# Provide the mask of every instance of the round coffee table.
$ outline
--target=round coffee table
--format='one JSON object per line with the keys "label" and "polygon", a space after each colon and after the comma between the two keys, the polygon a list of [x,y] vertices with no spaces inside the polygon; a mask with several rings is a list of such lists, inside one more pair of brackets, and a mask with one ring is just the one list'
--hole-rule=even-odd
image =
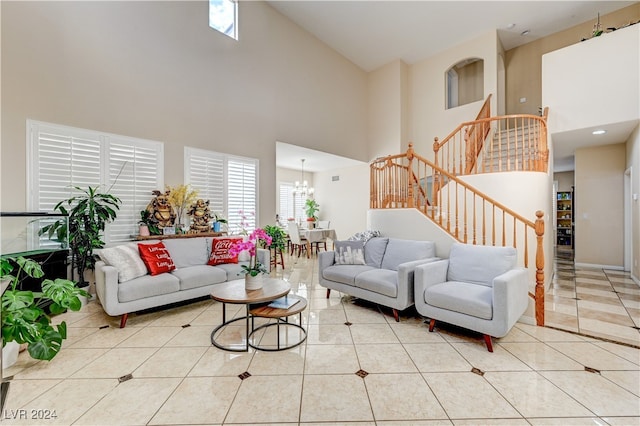
{"label": "round coffee table", "polygon": [[[303,297],[289,293],[286,298],[297,300],[297,302],[288,308],[275,308],[268,305],[263,305],[250,309],[249,313],[252,317],[252,324],[250,337],[257,331],[261,329],[273,326],[277,326],[277,343],[276,348],[256,345],[248,343],[252,348],[267,351],[277,351],[289,349],[297,346],[304,342],[307,336],[307,332],[302,325],[302,312],[307,308],[307,300]],[[280,346],[280,325],[297,328],[302,331],[303,335],[300,340],[292,344],[284,346]],[[253,327],[253,317],[258,317],[276,319],[276,322],[271,322],[260,326],[256,328]],[[297,314],[301,315],[299,318],[300,324],[290,323],[288,317]]]}
{"label": "round coffee table", "polygon": [[[214,287],[211,293],[211,297],[215,300],[223,303],[222,310],[222,324],[216,327],[211,334],[211,341],[214,346],[224,350],[238,352],[247,352],[249,349],[249,341],[250,333],[249,328],[250,310],[252,304],[268,302],[272,301],[286,295],[290,292],[291,288],[290,284],[286,281],[279,279],[265,277],[263,280],[263,287],[260,289],[247,291],[245,288],[245,280],[243,279],[222,283]],[[235,347],[225,346],[217,342],[216,335],[221,329],[234,322],[245,319],[245,343],[243,347]],[[226,303],[235,304],[243,304],[247,307],[245,316],[232,319],[228,321],[226,319]]]}

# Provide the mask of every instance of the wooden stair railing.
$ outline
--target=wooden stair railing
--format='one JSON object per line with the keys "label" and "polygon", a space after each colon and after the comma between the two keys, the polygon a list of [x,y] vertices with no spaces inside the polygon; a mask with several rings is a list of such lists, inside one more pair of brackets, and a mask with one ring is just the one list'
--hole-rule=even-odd
{"label": "wooden stair railing", "polygon": [[454,175],[501,172],[506,171],[535,171],[546,172],[548,168],[547,122],[548,108],[545,107],[543,116],[523,114],[490,117],[488,104],[490,95],[485,102],[476,120],[462,123],[457,128],[441,141],[436,137],[433,144],[435,164]]}
{"label": "wooden stair railing", "polygon": [[[414,152],[412,143],[405,154],[392,155],[374,160],[370,165],[370,209],[415,208],[419,210],[445,231],[459,241],[465,243],[487,245],[512,246],[522,253],[522,263],[525,268],[535,264],[535,293],[528,293],[535,301],[535,315],[537,325],[544,325],[544,253],[543,246],[544,228],[543,211],[537,211],[535,221],[529,220],[469,185],[447,171]],[[535,253],[530,250],[530,240],[535,241]]]}

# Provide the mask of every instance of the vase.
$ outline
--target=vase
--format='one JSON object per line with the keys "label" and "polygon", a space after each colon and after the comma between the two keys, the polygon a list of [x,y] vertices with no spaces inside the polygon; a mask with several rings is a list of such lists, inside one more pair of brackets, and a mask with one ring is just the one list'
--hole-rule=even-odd
{"label": "vase", "polygon": [[248,273],[245,276],[245,290],[256,290],[262,288],[263,284],[263,274],[259,274],[255,276],[253,276]]}
{"label": "vase", "polygon": [[220,222],[214,222],[213,225],[213,231],[216,232],[220,232],[221,224]]}
{"label": "vase", "polygon": [[139,235],[142,236],[148,236],[150,235],[150,231],[149,230],[148,225],[141,224],[140,226],[139,224]]}

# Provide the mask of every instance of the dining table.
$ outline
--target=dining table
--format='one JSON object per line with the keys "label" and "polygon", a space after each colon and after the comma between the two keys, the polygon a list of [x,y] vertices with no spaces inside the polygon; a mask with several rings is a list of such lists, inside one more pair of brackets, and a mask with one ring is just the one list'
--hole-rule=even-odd
{"label": "dining table", "polygon": [[305,238],[306,242],[307,250],[307,257],[310,257],[312,243],[316,242],[320,242],[326,239],[330,239],[335,242],[337,240],[337,236],[335,230],[330,228],[322,229],[324,228],[315,228],[311,229],[301,229],[300,235]]}

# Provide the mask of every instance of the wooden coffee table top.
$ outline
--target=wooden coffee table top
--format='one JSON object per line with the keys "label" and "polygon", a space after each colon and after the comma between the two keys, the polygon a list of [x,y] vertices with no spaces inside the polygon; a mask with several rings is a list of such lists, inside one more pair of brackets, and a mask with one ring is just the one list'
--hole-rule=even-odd
{"label": "wooden coffee table top", "polygon": [[214,286],[211,292],[211,296],[214,300],[225,303],[240,304],[246,304],[266,302],[271,301],[286,295],[290,292],[291,288],[290,283],[281,279],[269,278],[263,278],[263,287],[260,289],[247,291],[245,288],[245,279],[231,281]]}

